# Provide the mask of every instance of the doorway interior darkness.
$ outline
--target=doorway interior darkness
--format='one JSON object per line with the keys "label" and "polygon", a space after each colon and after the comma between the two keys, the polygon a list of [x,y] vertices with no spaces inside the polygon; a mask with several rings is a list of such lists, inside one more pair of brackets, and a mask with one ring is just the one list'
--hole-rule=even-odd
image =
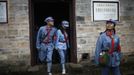
{"label": "doorway interior darkness", "polygon": [[[67,61],[69,62],[73,62],[77,61],[76,58],[76,53],[75,48],[76,48],[75,46],[76,44],[73,38],[76,37],[74,32],[75,30],[74,26],[71,25],[76,24],[72,21],[74,21],[73,16],[74,14],[73,9],[74,11],[72,4],[73,6],[73,0],[45,0],[31,0],[29,1],[30,3],[30,23],[31,21],[30,26],[30,39],[31,45],[30,43],[31,49],[31,64],[33,64],[34,65],[39,63],[37,55],[38,53],[37,54],[36,43],[36,38],[37,32],[39,28],[40,27],[44,25],[46,25],[46,23],[44,21],[45,18],[49,16],[52,16],[54,18],[55,26],[55,27],[59,27],[57,26],[60,25],[61,21],[64,20],[68,20],[70,22],[70,26],[67,32],[68,32],[70,41],[70,49],[68,49],[67,57]],[[53,60],[54,58],[53,62],[55,63],[59,63],[59,59],[58,54],[55,49],[53,56]]]}

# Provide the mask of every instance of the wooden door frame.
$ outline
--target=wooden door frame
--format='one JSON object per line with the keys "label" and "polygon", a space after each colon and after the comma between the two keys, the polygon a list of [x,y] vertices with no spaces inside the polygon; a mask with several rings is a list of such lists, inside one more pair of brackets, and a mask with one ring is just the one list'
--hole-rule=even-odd
{"label": "wooden door frame", "polygon": [[76,17],[75,19],[76,15],[75,13],[76,11],[75,7],[76,9],[76,0],[72,0],[72,2],[70,4],[70,39],[71,37],[70,41],[70,45],[71,45],[70,49],[71,57],[70,55],[71,59],[70,57],[71,61],[71,62],[76,63],[77,63],[77,47],[76,34]]}
{"label": "wooden door frame", "polygon": [[[70,58],[70,62],[75,63],[77,63],[77,49],[76,34],[76,25],[75,12],[75,8],[76,0],[70,0],[73,2],[70,2],[70,19],[69,17],[70,21],[70,39],[71,37],[70,42],[70,56],[71,54]],[[34,19],[33,14],[35,13],[31,12],[34,10],[32,0],[29,0],[29,25],[30,35],[29,33],[30,37],[30,45],[31,59],[31,65],[36,65],[37,63],[36,64],[36,59],[37,58],[33,57],[34,53],[34,46],[33,48],[34,45],[33,44],[34,40],[32,36],[34,36],[33,27],[34,23]]]}

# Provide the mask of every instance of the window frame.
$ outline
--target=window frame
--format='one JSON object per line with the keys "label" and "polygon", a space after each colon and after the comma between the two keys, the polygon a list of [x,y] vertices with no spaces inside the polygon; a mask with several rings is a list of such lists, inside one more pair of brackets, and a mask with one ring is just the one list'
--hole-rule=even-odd
{"label": "window frame", "polygon": [[113,18],[106,19],[98,20],[95,19],[95,14],[94,9],[95,11],[94,4],[97,3],[112,3],[117,4],[117,14],[116,12],[117,16],[117,19],[112,19],[118,21],[119,21],[119,8],[120,10],[119,5],[119,1],[92,1],[92,6],[93,4],[92,8],[92,12],[93,14],[92,18],[93,22],[100,21],[105,21]]}

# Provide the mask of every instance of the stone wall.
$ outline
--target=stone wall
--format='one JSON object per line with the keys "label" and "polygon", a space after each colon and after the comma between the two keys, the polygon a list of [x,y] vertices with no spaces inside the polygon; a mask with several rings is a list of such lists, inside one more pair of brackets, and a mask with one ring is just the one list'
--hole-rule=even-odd
{"label": "stone wall", "polygon": [[[105,22],[103,21],[98,22],[94,22],[92,21],[91,8],[92,8],[91,5],[91,0],[76,0],[76,24],[77,40],[77,48],[78,46],[77,50],[78,60],[79,62],[83,53],[89,53],[89,55],[91,58],[91,60],[94,55],[95,47],[97,39],[97,38],[99,35],[99,33],[104,31],[105,29]],[[116,28],[118,36],[119,35],[121,42],[122,52],[123,50],[124,54],[127,54],[134,53],[134,45],[133,47],[134,43],[134,38],[133,40],[134,34],[134,13],[133,15],[134,9],[133,10],[134,6],[133,4],[134,2],[133,0],[121,0],[119,1],[120,3],[120,11],[119,9],[120,13],[119,12],[120,16],[120,21],[118,22]]]}
{"label": "stone wall", "polygon": [[[29,17],[28,0],[7,0],[8,4],[8,23],[4,24],[0,24],[0,64],[19,65],[30,65],[30,49],[29,30]],[[88,53],[91,58],[94,56],[95,46],[97,38],[99,35],[99,33],[105,30],[105,23],[104,21],[98,22],[93,22],[91,19],[92,15],[91,14],[91,0],[76,0],[76,19],[77,45],[78,49],[77,47],[78,62],[81,58],[81,55],[84,53]],[[134,34],[134,13],[133,15],[134,9],[133,10],[134,6],[133,4],[134,2],[133,0],[120,0],[120,20],[118,23],[116,28],[117,32],[117,33],[121,39],[121,42],[122,50],[125,54],[129,54],[134,52],[134,38],[133,40]]]}
{"label": "stone wall", "polygon": [[23,66],[26,65],[30,65],[30,48],[29,41],[30,43],[29,38],[29,15],[28,17],[29,13],[28,4],[28,0],[7,0],[8,4],[8,23],[2,24],[0,24],[0,62],[1,66],[8,65],[19,65]]}

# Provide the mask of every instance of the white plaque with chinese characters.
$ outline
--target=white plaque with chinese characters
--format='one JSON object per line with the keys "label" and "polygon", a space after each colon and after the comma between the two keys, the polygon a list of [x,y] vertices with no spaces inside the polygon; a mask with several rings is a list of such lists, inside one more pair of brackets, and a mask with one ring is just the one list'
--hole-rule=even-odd
{"label": "white plaque with chinese characters", "polygon": [[5,2],[0,2],[0,23],[8,22],[7,21],[7,3]]}
{"label": "white plaque with chinese characters", "polygon": [[93,2],[93,19],[94,21],[105,20],[113,19],[114,20],[119,20],[119,6],[118,2],[106,2],[100,1],[97,1]]}

